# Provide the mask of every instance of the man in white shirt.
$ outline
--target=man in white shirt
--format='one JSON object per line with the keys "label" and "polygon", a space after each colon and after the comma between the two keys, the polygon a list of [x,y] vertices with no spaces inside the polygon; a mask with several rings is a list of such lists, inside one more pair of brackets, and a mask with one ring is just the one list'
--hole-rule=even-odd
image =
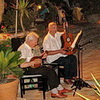
{"label": "man in white shirt", "polygon": [[63,65],[64,67],[64,81],[69,84],[70,84],[74,83],[72,81],[72,79],[75,79],[77,75],[77,63],[76,56],[74,55],[66,55],[66,51],[61,48],[62,47],[61,38],[61,37],[64,32],[58,32],[57,29],[57,24],[55,22],[51,22],[50,24],[49,22],[48,29],[48,33],[45,37],[43,43],[43,47],[44,51],[48,51],[48,55],[46,59],[48,63],[58,63],[59,65]]}
{"label": "man in white shirt", "polygon": [[[51,91],[51,97],[63,98],[68,96],[62,93],[69,92],[73,91],[72,90],[68,90],[62,87],[62,85],[60,85],[60,83],[56,74],[54,70],[45,66],[41,65],[42,61],[41,58],[36,58],[38,59],[31,60],[32,57],[33,59],[33,57],[38,55],[38,56],[40,55],[39,48],[37,45],[39,37],[36,33],[32,32],[30,33],[26,36],[26,40],[25,40],[24,44],[21,45],[18,49],[18,51],[21,51],[21,55],[22,53],[21,58],[27,59],[26,60],[22,65],[21,63],[21,68],[25,69],[25,74],[33,75],[36,74],[34,75],[40,74],[45,78],[47,79],[47,84],[49,87]],[[48,54],[44,52],[43,55],[43,57],[46,57],[47,55]],[[37,65],[39,64],[39,66],[35,66]],[[36,53],[37,52],[39,53]]]}

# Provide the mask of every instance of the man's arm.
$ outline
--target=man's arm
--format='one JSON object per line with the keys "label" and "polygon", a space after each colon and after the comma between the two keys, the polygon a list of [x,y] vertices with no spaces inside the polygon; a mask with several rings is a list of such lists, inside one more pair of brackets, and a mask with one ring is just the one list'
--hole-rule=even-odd
{"label": "man's arm", "polygon": [[26,68],[30,66],[34,66],[34,62],[32,61],[30,62],[25,62],[20,65],[21,68]]}
{"label": "man's arm", "polygon": [[48,54],[49,55],[59,54],[57,53],[65,54],[66,52],[66,51],[62,49],[58,50],[48,51],[47,50]]}
{"label": "man's arm", "polygon": [[66,51],[62,49],[56,50],[52,50],[51,46],[49,42],[50,41],[44,41],[43,44],[43,50],[47,52],[47,55],[51,55],[58,54],[58,53],[65,54],[66,52]]}

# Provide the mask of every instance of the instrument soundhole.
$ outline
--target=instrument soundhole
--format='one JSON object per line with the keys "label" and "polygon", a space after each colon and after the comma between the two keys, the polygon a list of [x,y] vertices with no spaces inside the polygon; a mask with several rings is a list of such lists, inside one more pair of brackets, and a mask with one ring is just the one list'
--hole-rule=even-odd
{"label": "instrument soundhole", "polygon": [[66,42],[71,42],[71,40],[69,36],[66,40],[68,41]]}

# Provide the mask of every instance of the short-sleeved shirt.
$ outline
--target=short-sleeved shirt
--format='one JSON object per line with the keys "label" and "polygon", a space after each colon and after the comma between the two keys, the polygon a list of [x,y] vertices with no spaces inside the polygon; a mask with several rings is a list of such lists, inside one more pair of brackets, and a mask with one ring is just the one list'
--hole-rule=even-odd
{"label": "short-sleeved shirt", "polygon": [[[49,32],[45,37],[43,43],[43,50],[46,51],[46,50],[49,51],[60,50],[62,45],[61,42],[61,36],[63,33],[58,32],[54,35],[56,36],[54,38]],[[47,62],[50,63],[56,60],[60,57],[63,57],[68,56],[60,53],[57,54],[52,55],[48,55],[47,58]]]}
{"label": "short-sleeved shirt", "polygon": [[21,45],[18,49],[18,51],[21,51],[21,58],[25,58],[27,63],[28,62],[30,61],[32,57],[36,56],[40,56],[41,53],[40,50],[39,46],[37,46],[33,48],[32,48],[24,42],[25,43]]}

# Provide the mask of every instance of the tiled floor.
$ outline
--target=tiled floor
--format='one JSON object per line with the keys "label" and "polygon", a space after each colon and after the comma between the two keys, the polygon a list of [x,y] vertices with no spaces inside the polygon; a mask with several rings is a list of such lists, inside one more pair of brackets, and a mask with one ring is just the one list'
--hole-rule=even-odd
{"label": "tiled floor", "polygon": [[[83,37],[81,41],[82,41],[82,43],[86,42],[91,39],[92,39],[93,43],[85,46],[85,49],[83,50],[82,57],[82,64],[81,69],[82,69],[81,73],[83,77],[82,79],[90,85],[93,86],[94,82],[92,78],[91,73],[93,73],[96,78],[96,80],[97,78],[100,84],[100,28],[100,24],[95,24],[95,26],[93,25],[88,24],[80,26],[82,25],[80,23],[79,27],[77,24],[74,28],[71,29],[73,30],[70,29],[71,32],[76,32],[80,30],[81,29],[83,29],[84,33]],[[25,99],[17,99],[20,100],[43,100],[42,95],[42,91],[34,90],[30,90],[32,91],[27,91],[25,95],[24,96]],[[98,100],[100,100],[100,98],[91,88],[83,87],[80,91],[78,88],[76,92],[80,93],[85,96],[89,98],[91,99],[89,100],[97,100],[98,97]],[[46,100],[84,100],[77,95],[77,93],[74,97],[73,95],[74,91],[70,93],[65,93],[69,96],[65,98],[51,98],[50,95],[50,91],[48,92],[46,92]],[[62,85],[66,88],[71,88],[72,85],[67,85],[61,80]],[[19,98],[20,96],[20,92],[18,96]]]}

